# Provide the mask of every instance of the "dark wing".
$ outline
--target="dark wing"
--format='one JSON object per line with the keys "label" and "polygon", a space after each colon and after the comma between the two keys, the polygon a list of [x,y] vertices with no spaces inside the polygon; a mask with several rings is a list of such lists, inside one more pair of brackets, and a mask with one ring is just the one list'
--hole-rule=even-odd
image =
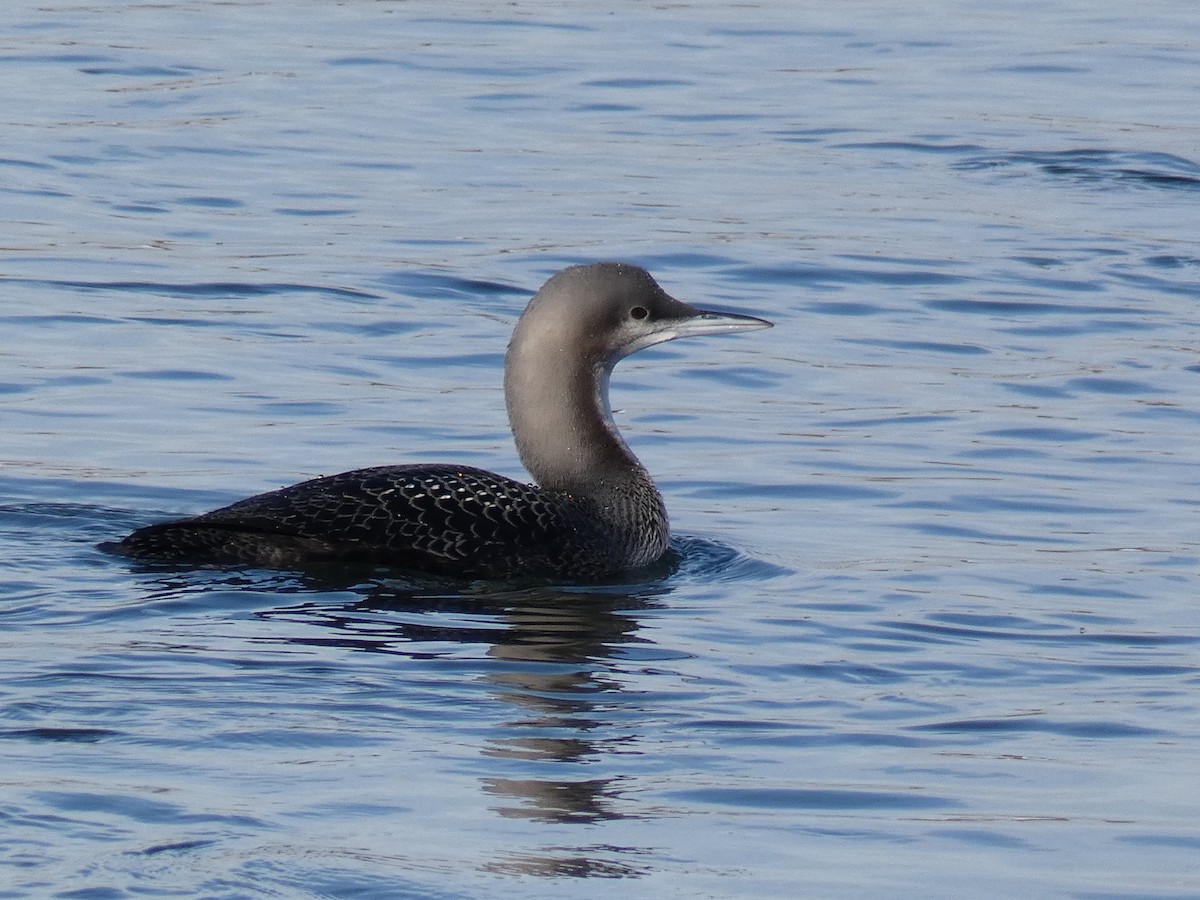
{"label": "dark wing", "polygon": [[411,465],[362,469],[316,479],[253,497],[196,517],[141,529],[110,549],[137,557],[245,562],[278,566],[333,559],[381,562],[425,571],[459,575],[501,576],[544,572],[561,567],[590,519],[571,498],[475,468],[444,465]]}

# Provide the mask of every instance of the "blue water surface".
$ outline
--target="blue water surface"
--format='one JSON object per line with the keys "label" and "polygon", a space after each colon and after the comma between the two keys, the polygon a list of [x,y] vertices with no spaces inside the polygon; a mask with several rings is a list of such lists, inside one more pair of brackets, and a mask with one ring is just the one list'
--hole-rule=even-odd
{"label": "blue water surface", "polygon": [[[1189,3],[822,4],[367,2],[19,3],[0,27],[0,194],[6,211],[0,274],[0,897],[417,897],[998,897],[1200,897],[1200,31]],[[640,262],[680,299],[773,319],[773,331],[669,344],[621,363],[612,402],[630,443],[660,483],[674,523],[677,566],[632,582],[588,587],[424,582],[390,571],[179,570],[135,565],[94,548],[136,527],[320,474],[391,462],[451,460],[520,475],[499,391],[505,342],[528,296],[558,267],[602,258]]]}

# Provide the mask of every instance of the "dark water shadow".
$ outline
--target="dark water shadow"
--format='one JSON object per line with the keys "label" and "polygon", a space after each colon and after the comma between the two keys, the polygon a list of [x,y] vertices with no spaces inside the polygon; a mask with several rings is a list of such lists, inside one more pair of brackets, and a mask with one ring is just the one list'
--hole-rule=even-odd
{"label": "dark water shadow", "polygon": [[[249,612],[252,617],[283,627],[284,636],[261,640],[397,656],[424,666],[444,664],[450,706],[461,703],[468,719],[487,724],[453,730],[478,740],[478,788],[496,817],[554,826],[585,825],[645,816],[630,793],[631,784],[610,762],[637,741],[649,711],[639,712],[643,701],[625,691],[620,661],[650,641],[639,635],[639,615],[663,605],[673,589],[668,576],[641,582],[580,587],[531,584],[458,583],[344,569],[292,574],[208,569],[182,572],[151,571],[140,569],[147,602],[186,595],[191,608],[206,595],[241,595],[242,599],[273,600]],[[653,858],[651,848],[577,845],[568,838],[543,849],[481,861],[481,869],[495,873],[585,877],[637,877],[649,871],[628,859]],[[400,670],[396,691],[404,693],[405,669]]]}

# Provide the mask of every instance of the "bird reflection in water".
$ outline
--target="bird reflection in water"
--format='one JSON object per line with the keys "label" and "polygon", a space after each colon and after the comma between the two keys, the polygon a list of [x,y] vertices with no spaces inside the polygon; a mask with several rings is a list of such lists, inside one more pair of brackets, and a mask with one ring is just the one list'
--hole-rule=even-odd
{"label": "bird reflection in water", "polygon": [[[497,816],[551,824],[590,823],[638,816],[624,792],[633,786],[626,775],[578,778],[580,762],[595,774],[598,760],[629,750],[637,736],[637,717],[621,681],[620,661],[631,654],[641,659],[656,655],[649,641],[637,635],[639,612],[660,607],[662,597],[670,592],[671,559],[657,580],[636,584],[577,587],[470,585],[408,582],[336,568],[292,574],[201,570],[155,579],[164,596],[244,588],[258,597],[295,598],[303,601],[253,611],[257,618],[305,626],[283,638],[291,645],[333,647],[426,660],[446,658],[484,662],[464,683],[485,684],[489,698],[506,712],[484,724],[479,754],[497,762],[478,778]],[[642,874],[629,860],[647,852],[636,848],[552,846],[537,852],[525,850],[485,864],[489,871],[530,874],[617,877]]]}
{"label": "bird reflection in water", "polygon": [[[618,752],[634,740],[618,726],[628,715],[620,681],[612,671],[612,660],[627,646],[646,642],[637,636],[637,611],[651,608],[668,589],[662,582],[650,585],[580,589],[537,587],[466,594],[410,592],[381,584],[340,609],[304,610],[306,620],[323,622],[338,633],[327,641],[366,650],[432,655],[460,652],[462,645],[487,643],[486,657],[505,664],[488,670],[480,679],[489,685],[492,699],[513,711],[479,747],[482,755],[528,772],[521,777],[480,776],[480,783],[498,816],[553,824],[594,822],[634,816],[622,795],[626,780],[620,777],[576,778],[577,764]],[[560,877],[635,877],[645,871],[629,860],[647,852],[636,848],[600,846],[555,846],[506,855],[485,864],[485,869],[499,873]],[[385,621],[395,624],[391,635],[380,627]],[[300,609],[277,611],[294,617]]]}

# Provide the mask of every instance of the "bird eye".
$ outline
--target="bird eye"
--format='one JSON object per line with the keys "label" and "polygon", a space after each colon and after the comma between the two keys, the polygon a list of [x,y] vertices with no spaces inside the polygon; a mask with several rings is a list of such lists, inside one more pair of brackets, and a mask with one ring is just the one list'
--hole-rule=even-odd
{"label": "bird eye", "polygon": [[648,310],[644,307],[640,306],[635,306],[630,311],[631,318],[638,320],[646,319],[649,314]]}

